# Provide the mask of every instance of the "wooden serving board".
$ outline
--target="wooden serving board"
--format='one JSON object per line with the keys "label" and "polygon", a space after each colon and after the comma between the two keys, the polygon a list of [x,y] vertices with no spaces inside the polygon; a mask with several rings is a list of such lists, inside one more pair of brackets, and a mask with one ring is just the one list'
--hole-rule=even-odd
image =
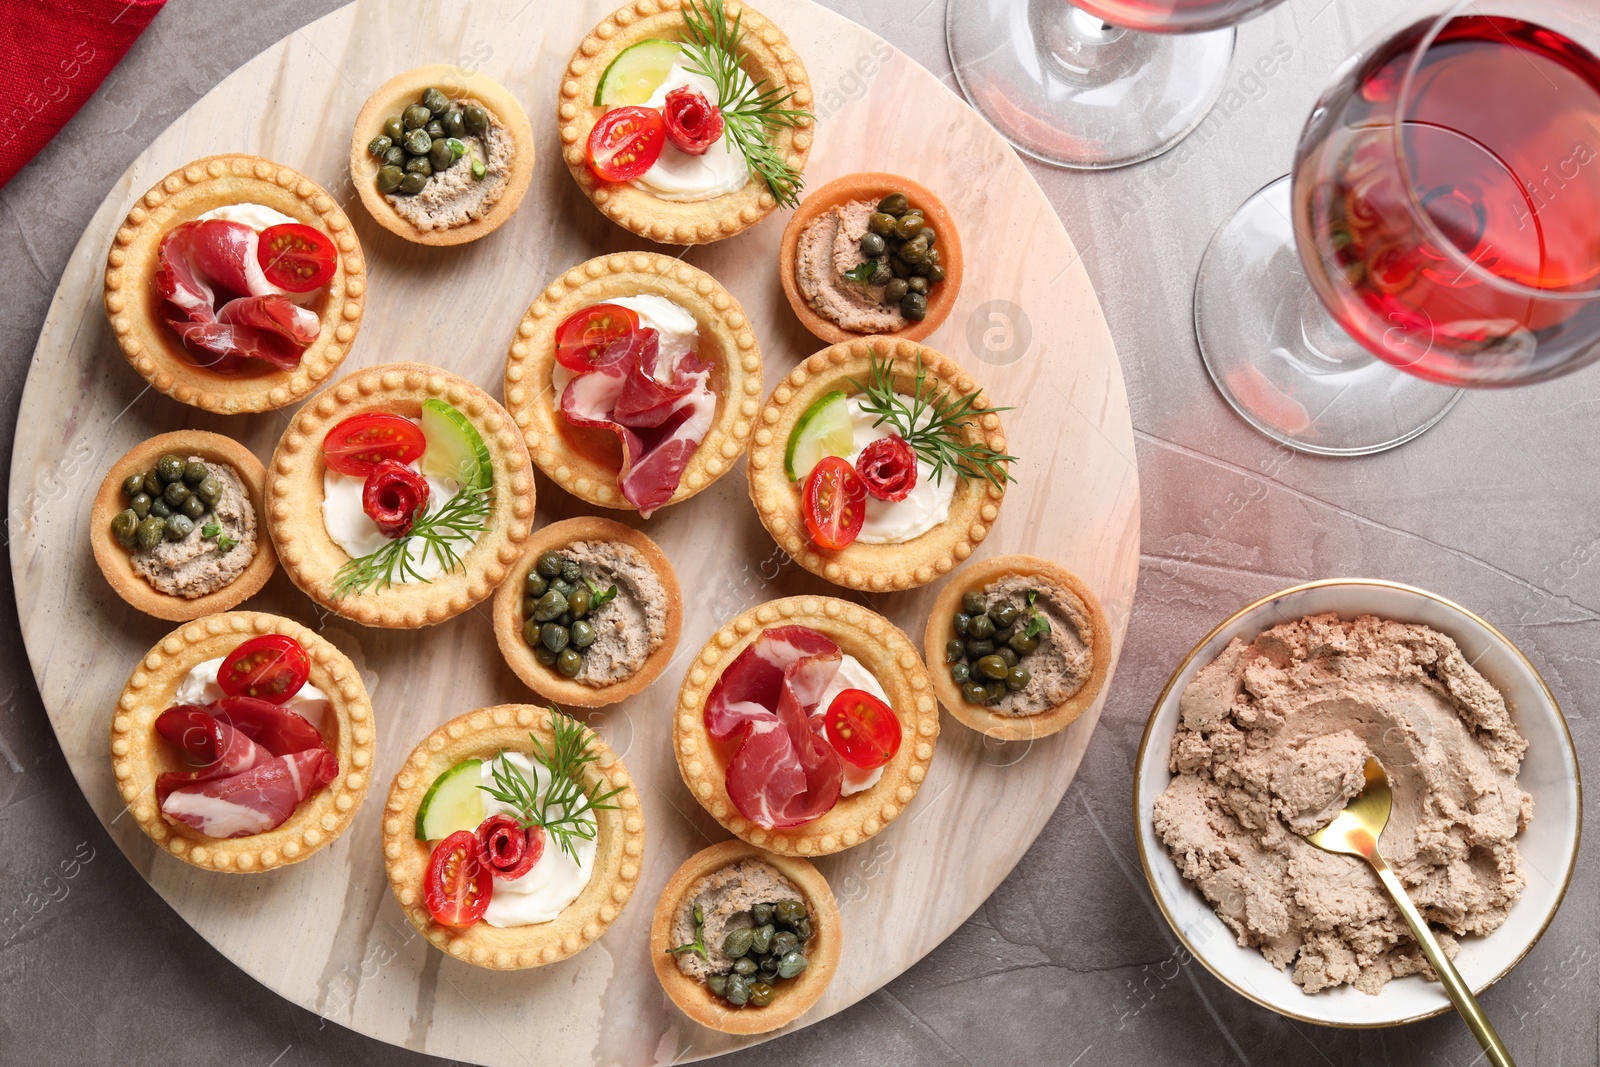
{"label": "wooden serving board", "polygon": [[[614,6],[606,0],[359,1],[289,36],[235,72],[163,133],[112,189],[75,250],[38,343],[21,407],[10,480],[10,548],[21,624],[43,701],[80,786],[131,862],[195,929],[228,958],[278,994],[345,1026],[419,1051],[488,1064],[685,1062],[754,1042],[701,1029],[674,1010],[658,986],[647,957],[647,930],[658,892],[679,862],[724,833],[682,786],[670,746],[670,713],[685,665],[719,624],[753,603],[800,592],[843,594],[784,560],[755,517],[741,465],[709,490],[645,524],[674,561],[686,595],[685,627],[677,660],[649,692],[588,718],[623,757],[643,793],[648,832],[644,877],[622,917],[592,948],[558,965],[516,973],[487,972],[448,958],[414,934],[388,890],[380,858],[380,814],[390,778],[414,744],[436,725],[472,707],[534,699],[500,659],[487,606],[423,632],[371,630],[322,613],[279,572],[248,605],[316,626],[362,669],[377,715],[379,754],[371,792],[349,833],[305,862],[261,876],[202,873],[158,851],[121,812],[107,751],[109,713],[134,663],[171,628],[128,608],[105,583],[89,551],[89,502],[107,466],[137,441],[182,426],[231,434],[267,459],[290,412],[228,417],[208,415],[151,392],[118,352],[101,310],[101,271],[114,228],[133,199],[176,166],[213,153],[247,151],[299,168],[339,196],[359,231],[371,273],[370,304],[345,372],[399,358],[437,363],[500,395],[503,359],[517,321],[534,295],[565,268],[606,252],[650,246],[607,221],[581,196],[559,158],[554,119],[559,78],[576,43]],[[1113,345],[1084,267],[1051,207],[1010,148],[935,77],[865,30],[805,0],[765,0],[758,6],[787,32],[810,70],[821,124],[806,176],[812,186],[857,169],[906,173],[941,193],[959,222],[969,265],[955,313],[926,343],[966,364],[997,403],[1017,406],[1005,419],[1019,478],[982,553],[1028,552],[1055,558],[1090,582],[1105,602],[1120,650],[1138,562],[1138,485],[1129,411]],[[1034,744],[990,742],[945,714],[933,769],[910,809],[878,838],[818,863],[842,903],[846,939],[841,968],[823,1000],[794,1026],[823,1020],[897,976],[947,936],[991,893],[1032,842],[1067,788],[1098,717],[1099,705],[1065,733]],[[519,95],[534,125],[539,155],[533,186],[515,218],[489,238],[456,249],[423,249],[380,230],[357,201],[344,170],[352,120],[369,92],[397,71],[443,60],[480,68]],[[740,236],[686,255],[726,284],[748,311],[765,355],[767,390],[819,344],[797,325],[780,289],[776,257],[786,211]],[[937,587],[864,599],[916,637]],[[572,516],[584,507],[541,478],[538,523]]]}

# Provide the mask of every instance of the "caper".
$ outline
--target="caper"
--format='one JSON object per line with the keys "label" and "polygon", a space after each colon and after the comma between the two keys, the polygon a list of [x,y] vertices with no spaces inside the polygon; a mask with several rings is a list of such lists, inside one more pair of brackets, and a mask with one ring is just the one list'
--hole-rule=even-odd
{"label": "caper", "polygon": [[988,609],[982,593],[975,591],[969,591],[962,595],[962,611],[973,616],[984,615]]}
{"label": "caper", "polygon": [[185,465],[182,477],[182,481],[192,487],[196,486],[211,474],[210,469],[202,460],[190,460]]}
{"label": "caper", "polygon": [[1003,601],[990,609],[988,613],[998,627],[1010,626],[1016,622],[1020,612],[1016,605],[1008,601]]}
{"label": "caper", "polygon": [[752,928],[740,928],[729,932],[724,939],[723,946],[723,953],[729,957],[735,959],[745,956],[750,950],[754,940],[754,932]]}
{"label": "caper", "polygon": [[953,618],[953,624],[954,632],[959,636],[966,636],[972,616],[962,612],[957,612]]}
{"label": "caper", "polygon": [[763,981],[755,981],[749,985],[749,1004],[754,1007],[765,1007],[770,1005],[775,995],[775,989],[770,983]]}
{"label": "caper", "polygon": [[968,624],[966,637],[973,640],[986,640],[992,638],[996,630],[993,619],[985,614],[978,614],[973,616]]}
{"label": "caper", "polygon": [[894,235],[909,242],[918,237],[925,225],[924,219],[919,215],[907,214],[902,216],[897,220]]}
{"label": "caper", "polygon": [[165,519],[158,517],[152,516],[141,521],[136,530],[136,539],[139,549],[153,549],[162,539],[165,533]]}
{"label": "caper", "polygon": [[130,508],[116,515],[111,522],[111,531],[114,538],[117,542],[125,547],[131,547],[135,544],[139,518]]}
{"label": "caper", "polygon": [[163,485],[182,480],[185,464],[184,460],[179,456],[169,454],[161,456],[156,465],[156,470]]}
{"label": "caper", "polygon": [[724,974],[717,974],[709,976],[706,980],[706,983],[709,990],[714,994],[718,996],[722,996],[726,993],[728,976]]}
{"label": "caper", "polygon": [[127,476],[122,485],[122,492],[125,497],[132,498],[143,492],[143,474],[137,473]]}
{"label": "caper", "polygon": [[570,632],[568,628],[556,622],[545,622],[541,627],[540,635],[541,643],[547,648],[558,653],[567,647],[570,641]]}
{"label": "caper", "polygon": [[868,224],[871,233],[884,237],[892,235],[895,229],[895,217],[883,212],[876,212],[869,217]]}
{"label": "caper", "polygon": [[927,299],[925,295],[913,292],[909,292],[900,303],[900,309],[903,316],[907,319],[914,322],[923,320],[927,313]]}
{"label": "caper", "polygon": [[568,610],[566,597],[557,590],[551,589],[540,598],[532,617],[542,623],[552,621]]}
{"label": "caper", "polygon": [[765,955],[770,951],[773,938],[776,934],[776,928],[771,922],[755,926],[752,944],[752,951],[758,955]]}
{"label": "caper", "polygon": [[910,292],[925,296],[928,294],[930,288],[926,278],[921,276],[914,276],[907,280]]}
{"label": "caper", "polygon": [[423,128],[432,119],[432,114],[429,109],[419,104],[412,104],[407,107],[402,114],[403,123],[406,129],[413,131]]}
{"label": "caper", "polygon": [[1009,667],[1001,657],[992,654],[980,658],[975,665],[977,673],[984,678],[992,680],[1002,680],[1006,677]]}
{"label": "caper", "polygon": [[185,501],[180,510],[182,514],[192,520],[197,520],[204,516],[208,510],[204,501],[196,495],[191,495],[189,499]]}
{"label": "caper", "polygon": [[946,663],[956,663],[963,659],[965,654],[965,643],[959,639],[952,639],[947,642],[945,657]]}
{"label": "caper", "polygon": [[588,648],[595,642],[597,635],[592,623],[581,619],[572,623],[570,627],[570,636],[572,645],[580,649]]}
{"label": "caper", "polygon": [[995,649],[994,641],[988,639],[980,640],[969,639],[966,643],[967,656],[974,661],[985,656],[993,654]]}
{"label": "caper", "polygon": [[425,178],[432,176],[433,169],[430,160],[425,156],[417,156],[408,161],[405,168],[406,174],[418,174]]}
{"label": "caper", "polygon": [[899,278],[892,278],[885,286],[884,302],[892,304],[897,304],[904,298],[909,290],[909,285],[907,280]]}
{"label": "caper", "polygon": [[129,503],[129,507],[141,520],[149,516],[153,500],[149,494],[141,492],[132,497]]}
{"label": "caper", "polygon": [[386,120],[383,127],[383,133],[390,138],[392,142],[398,142],[405,136],[406,127],[401,117],[395,116]]}
{"label": "caper", "polygon": [[437,115],[445,111],[449,105],[449,98],[437,88],[430,86],[421,93],[420,104],[429,109],[430,113]]}
{"label": "caper", "polygon": [[537,573],[547,578],[555,578],[561,576],[563,560],[559,553],[552,551],[545,551],[539,558],[536,564]]}
{"label": "caper", "polygon": [[875,286],[885,286],[895,277],[888,263],[881,259],[874,261],[873,270],[868,280],[869,284]]}
{"label": "caper", "polygon": [[537,609],[539,597],[535,596],[524,596],[521,605],[521,613],[523,618],[532,620],[534,613]]}
{"label": "caper", "polygon": [[1008,690],[1006,684],[1003,680],[995,680],[986,683],[984,687],[985,692],[984,701],[988,703],[997,702],[1005,696]]}
{"label": "caper", "polygon": [[804,955],[797,950],[792,950],[780,957],[778,973],[781,978],[794,978],[806,969],[808,962]]}
{"label": "caper", "polygon": [[401,144],[396,143],[382,158],[382,163],[402,170],[409,156]]}
{"label": "caper", "polygon": [[195,493],[207,506],[215,506],[222,497],[224,490],[222,481],[213,475],[208,475],[195,487]]}
{"label": "caper", "polygon": [[733,974],[728,977],[726,989],[724,995],[728,1002],[737,1006],[742,1006],[749,1001],[749,981],[744,975]]}
{"label": "caper", "polygon": [[759,968],[756,960],[747,955],[736,960],[733,965],[733,973],[749,977],[754,976]]}
{"label": "caper", "polygon": [[970,680],[961,684],[962,697],[965,702],[971,704],[981,704],[984,699],[984,686],[979,682]]}
{"label": "caper", "polygon": [[888,262],[893,278],[908,279],[913,274],[913,267],[898,256],[889,256]]}
{"label": "caper", "polygon": [[565,648],[557,655],[556,670],[563,676],[569,678],[575,678],[582,669],[583,661],[582,655],[572,648]]}
{"label": "caper", "polygon": [[434,171],[442,171],[448,168],[454,161],[454,155],[447,140],[443,137],[441,129],[440,134],[432,143],[428,159]]}
{"label": "caper", "polygon": [[926,276],[930,284],[937,284],[943,282],[947,276],[946,269],[941,265],[937,263],[929,263]]}
{"label": "caper", "polygon": [[466,134],[465,124],[463,114],[460,109],[452,108],[445,112],[441,119],[446,135],[450,137],[461,138]]}
{"label": "caper", "polygon": [[770,952],[779,957],[798,947],[800,940],[794,933],[786,930],[779,930],[773,937],[770,948]]}
{"label": "caper", "polygon": [[1020,655],[1026,655],[1035,651],[1039,643],[1038,637],[1029,635],[1024,631],[1018,631],[1009,638],[1007,645]]}
{"label": "caper", "polygon": [[431,150],[433,138],[423,129],[414,129],[405,137],[404,146],[408,153],[414,156],[420,156]]}
{"label": "caper", "polygon": [[765,925],[771,922],[773,917],[773,905],[769,903],[757,903],[751,907],[752,919],[757,926]]}
{"label": "caper", "polygon": [[166,487],[163,493],[163,500],[172,508],[176,509],[181,507],[192,495],[190,488],[181,481],[174,481]]}
{"label": "caper", "polygon": [[1013,691],[1018,691],[1026,688],[1031,680],[1031,674],[1027,669],[1020,666],[1013,666],[1007,675],[1005,681],[1008,688]]}
{"label": "caper", "polygon": [[541,623],[532,617],[528,617],[522,628],[522,633],[525,643],[531,647],[540,648],[539,634]]}
{"label": "caper", "polygon": [[380,134],[372,139],[367,146],[367,150],[370,155],[379,158],[385,157],[394,144],[394,140],[386,134]]}
{"label": "caper", "polygon": [[774,911],[777,922],[790,926],[806,918],[808,914],[804,904],[800,900],[790,899],[777,902]]}
{"label": "caper", "polygon": [[950,670],[952,681],[958,685],[969,681],[971,676],[971,668],[969,664],[964,661],[953,663]]}
{"label": "caper", "polygon": [[569,606],[569,610],[575,619],[580,619],[588,613],[592,598],[592,593],[586,588],[580,586],[567,596]]}
{"label": "caper", "polygon": [[571,583],[562,578],[557,577],[551,581],[550,586],[552,590],[560,592],[564,596],[569,597],[576,591],[576,587]]}
{"label": "caper", "polygon": [[927,248],[918,242],[908,242],[896,250],[895,256],[909,267],[913,268],[909,274],[914,274],[916,267],[925,261],[927,254]]}
{"label": "caper", "polygon": [[1008,667],[1013,667],[1017,665],[1019,658],[1018,653],[1008,646],[1002,646],[997,647],[996,654],[1005,662]]}
{"label": "caper", "polygon": [[546,667],[555,667],[559,657],[557,653],[546,648],[541,644],[536,644],[534,648],[534,655],[537,662]]}
{"label": "caper", "polygon": [[392,193],[400,189],[406,174],[399,166],[387,164],[379,168],[375,180],[375,185],[380,193]]}
{"label": "caper", "polygon": [[547,579],[535,569],[531,569],[525,579],[525,595],[537,597],[543,596],[548,587]]}
{"label": "caper", "polygon": [[886,248],[886,243],[883,236],[869,231],[860,238],[859,247],[863,255],[870,258],[883,254]]}
{"label": "caper", "polygon": [[795,923],[793,928],[797,937],[803,942],[809,939],[812,935],[812,928],[809,916],[801,919]]}
{"label": "caper", "polygon": [[485,109],[476,105],[468,105],[463,110],[463,119],[466,132],[475,136],[482,137],[488,133],[489,125],[489,115]]}
{"label": "caper", "polygon": [[930,247],[936,243],[937,239],[937,233],[934,228],[925,224],[920,232],[919,237],[925,238]]}
{"label": "caper", "polygon": [[171,508],[162,497],[156,497],[152,499],[150,507],[150,515],[164,520],[174,514]]}
{"label": "caper", "polygon": [[421,192],[426,186],[430,176],[412,172],[404,174],[398,190],[399,194],[414,195]]}
{"label": "caper", "polygon": [[185,539],[195,528],[194,522],[186,516],[181,514],[175,514],[165,520],[164,534],[167,540],[176,542]]}
{"label": "caper", "polygon": [[877,211],[896,217],[904,215],[910,208],[909,200],[904,193],[895,192],[884,197],[877,206]]}

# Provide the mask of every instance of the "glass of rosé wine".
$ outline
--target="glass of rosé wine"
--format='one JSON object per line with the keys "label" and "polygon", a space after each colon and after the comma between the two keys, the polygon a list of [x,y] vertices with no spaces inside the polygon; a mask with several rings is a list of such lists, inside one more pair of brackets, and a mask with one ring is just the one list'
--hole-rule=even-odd
{"label": "glass of ros\u00e9 wine", "polygon": [[1022,153],[1051,164],[1082,169],[1103,169],[1128,165],[1162,154],[1201,124],[1224,89],[1234,46],[1234,25],[1282,0],[1032,0],[947,0],[947,43],[958,83],[971,103]]}
{"label": "glass of ros\u00e9 wine", "polygon": [[1334,455],[1365,455],[1409,441],[1442,419],[1466,387],[1502,387],[1545,381],[1600,359],[1600,57],[1600,6],[1593,0],[1429,0],[1409,12],[1340,67],[1314,108],[1298,144],[1292,173],[1255,194],[1215,235],[1202,263],[1195,298],[1196,328],[1207,369],[1229,404],[1262,433],[1301,451]]}

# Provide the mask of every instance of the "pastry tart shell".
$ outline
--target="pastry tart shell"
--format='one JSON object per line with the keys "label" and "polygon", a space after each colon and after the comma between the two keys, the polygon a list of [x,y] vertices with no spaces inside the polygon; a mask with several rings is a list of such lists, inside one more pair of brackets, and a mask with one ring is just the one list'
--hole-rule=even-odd
{"label": "pastry tart shell", "polygon": [[628,252],[599,257],[572,268],[548,286],[523,315],[507,355],[504,386],[507,407],[522,432],[534,463],[561,488],[591,505],[633,511],[617,485],[622,452],[614,435],[606,430],[574,426],[559,413],[560,398],[552,386],[557,331],[565,318],[582,309],[618,297],[651,294],[673,301],[695,316],[699,332],[699,357],[713,365],[710,384],[719,397],[713,424],[680,477],[678,488],[665,507],[691,498],[733,467],[749,441],[763,386],[761,351],[745,311],[720,283],[703,271],[672,257],[650,252]]}
{"label": "pastry tart shell", "polygon": [[[453,246],[477,240],[498,228],[516,212],[528,189],[534,169],[535,148],[531,125],[523,108],[511,93],[485,74],[450,64],[432,64],[405,71],[381,85],[364,104],[354,124],[349,157],[349,173],[363,204],[380,226],[409,241],[430,246]],[[367,145],[382,132],[384,120],[414,103],[428,87],[437,87],[453,100],[470,99],[481,103],[503,125],[513,144],[506,186],[500,197],[480,219],[445,229],[423,231],[397,212],[375,185],[379,162],[367,153]]]}
{"label": "pastry tart shell", "polygon": [[[953,398],[980,390],[972,378],[953,360],[914,342],[859,338],[824,349],[808,358],[777,385],[762,410],[752,442],[748,467],[750,495],[762,522],[779,546],[809,571],[837,585],[873,592],[900,590],[926,585],[967,559],[984,540],[998,515],[1006,490],[980,479],[957,480],[946,521],[912,540],[895,544],[870,544],[856,541],[837,551],[820,549],[809,538],[802,514],[800,483],[790,483],[783,464],[790,433],[811,404],[828,392],[860,393],[849,379],[865,382],[870,378],[872,353],[894,360],[896,392],[910,393],[914,387],[916,362],[920,353],[929,383]],[[1006,441],[998,415],[987,414],[966,422],[964,438],[1005,453]],[[976,406],[990,406],[990,400],[979,391]]]}
{"label": "pastry tart shell", "polygon": [[[577,185],[602,213],[627,230],[657,243],[679,245],[705,244],[731,237],[758,223],[778,207],[768,185],[753,176],[737,190],[702,201],[667,201],[625,182],[603,182],[588,167],[587,144],[591,131],[606,110],[594,103],[601,77],[620,52],[647,38],[682,39],[683,24],[679,0],[635,0],[607,16],[578,44],[562,79],[558,109],[558,128],[563,157]],[[768,18],[737,0],[728,0],[725,6],[728,20],[740,18],[742,67],[755,81],[793,94],[786,107],[810,111],[813,93],[804,64],[781,29]],[[807,116],[796,127],[776,130],[771,142],[783,159],[799,172],[804,169],[814,138],[815,120]]]}
{"label": "pastry tart shell", "polygon": [[[680,587],[672,564],[657,544],[641,532],[610,519],[594,516],[581,516],[548,525],[530,535],[521,555],[495,593],[494,620],[496,638],[505,661],[525,684],[543,697],[558,704],[591,708],[615,703],[643,690],[662,673],[676,650],[682,627],[682,604]],[[666,595],[666,632],[662,641],[632,676],[606,686],[595,687],[567,678],[539,663],[523,637],[523,579],[543,553],[580,541],[604,541],[625,543],[640,553],[661,582]]]}
{"label": "pastry tart shell", "polygon": [[[277,557],[266,524],[265,493],[266,472],[258,458],[244,446],[225,436],[200,430],[180,430],[157,436],[133,447],[109,469],[94,498],[91,513],[90,538],[95,558],[109,584],[125,602],[142,612],[168,621],[187,621],[231,609],[259,591],[277,567]],[[229,584],[201,597],[187,598],[159,591],[134,570],[131,553],[110,535],[111,520],[126,507],[120,486],[128,476],[150,469],[159,457],[169,452],[196,456],[234,469],[244,487],[256,517],[256,553],[247,567]]]}
{"label": "pastry tart shell", "polygon": [[[681,776],[696,800],[729,831],[750,844],[781,855],[823,856],[852,847],[881,832],[909,806],[927,775],[939,733],[938,711],[929,676],[911,640],[888,620],[859,605],[828,597],[802,596],[771,601],[743,612],[712,636],[689,667],[678,698],[673,729],[674,748]],[[770,830],[743,818],[726,790],[726,762],[734,748],[712,739],[703,721],[706,701],[725,668],[766,629],[801,624],[824,634],[861,663],[883,687],[902,727],[902,743],[875,785],[849,796],[842,796],[830,811],[802,826]]]}
{"label": "pastry tart shell", "polygon": [[1061,705],[1028,715],[1008,715],[967,703],[946,670],[932,670],[934,688],[940,702],[960,723],[993,739],[1004,741],[1031,740],[1051,736],[1072,724],[1102,695],[1109,673],[1112,650],[1110,630],[1100,599],[1079,577],[1052,561],[1025,555],[1008,555],[986,559],[969,565],[941,591],[931,610],[924,635],[927,663],[943,664],[944,646],[952,635],[950,624],[965,592],[982,589],[1011,575],[1040,577],[1074,595],[1082,603],[1092,630],[1088,640],[1093,660],[1092,671],[1080,689]]}
{"label": "pastry tart shell", "polygon": [[[127,360],[156,390],[192,406],[225,415],[281,408],[305,397],[334,372],[351,348],[362,319],[367,286],[366,267],[355,230],[332,196],[309,178],[288,167],[251,155],[218,155],[197,160],[169,174],[135,202],[115,236],[108,255],[104,283],[104,307],[116,340]],[[338,265],[323,294],[310,306],[320,314],[320,333],[293,370],[269,369],[254,373],[221,374],[196,365],[164,318],[152,281],[158,268],[160,241],[169,230],[212,209],[246,201],[274,209],[329,236],[339,251]]]}
{"label": "pastry tart shell", "polygon": [[[743,1035],[766,1033],[783,1027],[810,1009],[823,994],[838,968],[842,944],[842,921],[838,906],[825,878],[810,862],[802,858],[774,854],[737,839],[712,845],[686,860],[671,877],[658,900],[650,931],[650,955],[659,981],[675,1005],[697,1024],[725,1033]],[[807,968],[799,975],[776,984],[777,994],[767,1008],[735,1007],[715,995],[701,982],[683,973],[668,950],[673,947],[672,931],[679,910],[686,905],[689,892],[697,882],[719,870],[751,858],[771,865],[799,890],[813,921],[813,936],[807,943]]]}
{"label": "pastry tart shell", "polygon": [[[448,620],[487,598],[508,572],[528,536],[535,507],[535,487],[525,447],[509,416],[493,398],[470,382],[437,367],[416,363],[391,363],[346,376],[299,410],[280,440],[267,473],[268,524],[282,565],[297,586],[325,609],[367,626],[414,629]],[[416,419],[424,399],[437,397],[458,409],[477,429],[488,449],[493,469],[494,502],[481,535],[461,556],[461,567],[426,581],[401,583],[340,597],[333,596],[334,576],[350,557],[329,536],[322,516],[325,466],[321,447],[326,433],[347,418],[365,412],[388,412]]]}
{"label": "pastry tart shell", "polygon": [[643,860],[645,825],[639,797],[622,762],[597,734],[588,734],[598,759],[585,771],[586,782],[603,781],[602,789],[623,788],[613,801],[617,808],[597,811],[597,850],[590,880],[578,897],[550,922],[499,929],[481,921],[461,930],[434,923],[423,899],[424,874],[433,847],[415,838],[415,822],[420,803],[439,774],[469,758],[490,758],[504,750],[530,752],[530,731],[546,746],[554,743],[549,711],[532,705],[508,704],[474,710],[439,727],[417,745],[393,780],[384,812],[382,852],[389,883],[408,920],[440,950],[467,963],[493,970],[515,970],[547,965],[574,955],[599,938],[618,916],[636,888]]}
{"label": "pastry tart shell", "polygon": [[[327,640],[296,622],[270,614],[245,611],[213,615],[187,623],[164,638],[136,666],[118,700],[110,726],[111,767],[119,793],[140,828],[164,851],[196,867],[228,873],[254,873],[302,861],[345,832],[366,796],[375,752],[375,728],[372,708],[359,672],[348,658]],[[186,769],[153,727],[155,719],[175,702],[176,690],[190,671],[200,663],[223,656],[248,639],[271,632],[292,638],[307,652],[310,661],[309,682],[328,696],[336,737],[323,728],[323,739],[338,760],[339,776],[300,803],[289,819],[275,829],[245,837],[222,839],[209,837],[186,825],[165,821],[155,800],[155,782],[161,772]]]}
{"label": "pastry tart shell", "polygon": [[[866,337],[887,341],[902,340],[916,341],[927,337],[947,319],[957,299],[963,276],[963,257],[956,223],[941,199],[928,188],[908,178],[888,173],[871,172],[844,175],[812,191],[794,212],[784,230],[779,256],[779,274],[782,287],[794,314],[811,333],[829,345]],[[937,244],[946,273],[944,281],[930,288],[926,317],[898,331],[864,334],[847,330],[815,312],[801,290],[797,278],[798,249],[803,232],[822,215],[836,207],[857,200],[877,201],[893,192],[901,192],[909,198],[913,206],[922,209],[925,217],[938,236]]]}

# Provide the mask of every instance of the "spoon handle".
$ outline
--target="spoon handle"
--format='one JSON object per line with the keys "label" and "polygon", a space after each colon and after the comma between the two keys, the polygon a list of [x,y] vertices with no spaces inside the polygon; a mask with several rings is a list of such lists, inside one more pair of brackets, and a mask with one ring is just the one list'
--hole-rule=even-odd
{"label": "spoon handle", "polygon": [[1407,923],[1458,1012],[1463,1018],[1486,1054],[1489,1063],[1495,1067],[1515,1067],[1515,1062],[1504,1046],[1473,994],[1443,950],[1435,936],[1398,879],[1375,849],[1367,857]]}

